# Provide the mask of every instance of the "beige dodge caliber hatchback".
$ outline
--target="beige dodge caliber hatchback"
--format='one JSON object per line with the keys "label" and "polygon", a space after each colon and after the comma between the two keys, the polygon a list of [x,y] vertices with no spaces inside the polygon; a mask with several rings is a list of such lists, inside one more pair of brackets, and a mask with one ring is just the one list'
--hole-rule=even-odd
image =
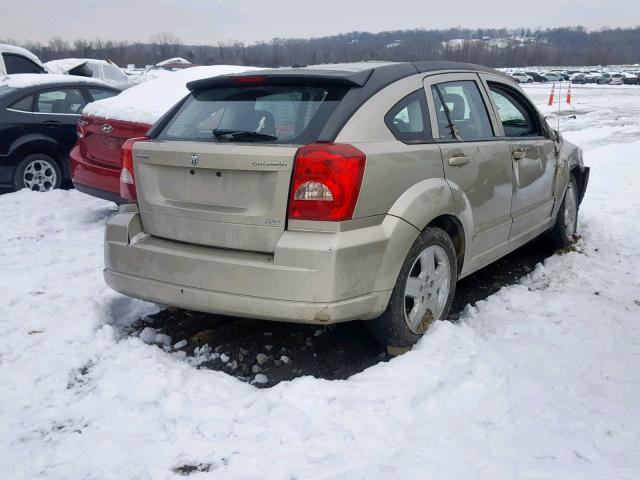
{"label": "beige dodge caliber hatchback", "polygon": [[581,150],[552,131],[516,83],[499,72],[470,64],[419,62],[342,64],[268,70],[189,82],[191,93],[162,118],[143,139],[132,139],[123,146],[122,195],[136,201],[111,219],[106,230],[104,278],[113,289],[133,297],[201,311],[263,319],[323,324],[365,319],[376,337],[390,346],[412,345],[436,319],[446,319],[458,280],[483,267],[545,232],[561,246],[575,233],[578,209],[586,188],[589,169],[583,165]]}

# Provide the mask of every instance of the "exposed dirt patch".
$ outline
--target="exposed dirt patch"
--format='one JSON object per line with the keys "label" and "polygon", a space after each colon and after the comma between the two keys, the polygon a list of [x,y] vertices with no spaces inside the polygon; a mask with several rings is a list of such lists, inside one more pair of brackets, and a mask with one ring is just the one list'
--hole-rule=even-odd
{"label": "exposed dirt patch", "polygon": [[[260,387],[269,387],[283,381],[306,375],[328,379],[344,379],[373,365],[390,358],[385,348],[376,343],[369,335],[364,322],[352,322],[324,327],[233,318],[171,308],[137,321],[131,333],[138,334],[148,327],[153,328],[158,334],[171,336],[173,347],[164,346],[166,350],[180,350],[191,356],[199,368],[207,368],[222,371]],[[535,265],[555,252],[544,240],[537,240],[523,247],[486,268],[459,282],[449,319],[455,322],[467,304],[473,304],[496,292],[505,285],[512,284],[534,269]]]}

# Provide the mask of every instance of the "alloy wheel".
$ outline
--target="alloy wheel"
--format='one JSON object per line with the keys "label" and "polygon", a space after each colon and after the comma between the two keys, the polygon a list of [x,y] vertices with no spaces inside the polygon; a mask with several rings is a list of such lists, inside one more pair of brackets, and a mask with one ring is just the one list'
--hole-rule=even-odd
{"label": "alloy wheel", "polygon": [[444,249],[437,245],[431,245],[423,250],[412,265],[405,289],[405,320],[408,328],[415,334],[423,334],[434,320],[440,319],[447,302],[451,286],[450,277],[451,276],[449,259]]}
{"label": "alloy wheel", "polygon": [[44,192],[53,189],[57,181],[57,176],[55,168],[49,161],[38,159],[39,160],[34,160],[27,165],[24,171],[23,180],[24,187],[34,191]]}
{"label": "alloy wheel", "polygon": [[565,194],[564,207],[564,225],[565,233],[569,239],[574,235],[576,230],[577,210],[577,202],[576,193],[572,183],[569,183]]}

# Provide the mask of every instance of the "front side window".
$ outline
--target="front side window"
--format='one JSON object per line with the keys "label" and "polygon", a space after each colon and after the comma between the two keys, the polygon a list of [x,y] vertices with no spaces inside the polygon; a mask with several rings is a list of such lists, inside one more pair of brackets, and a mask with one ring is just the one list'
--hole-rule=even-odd
{"label": "front side window", "polygon": [[329,87],[298,85],[285,86],[279,85],[241,85],[232,87],[218,88],[192,93],[157,138],[168,140],[227,141],[286,143],[308,143],[314,141],[331,113],[345,94],[346,89],[342,87]]}
{"label": "front side window", "polygon": [[499,117],[502,124],[506,137],[519,137],[536,136],[540,135],[538,124],[535,119],[532,106],[525,103],[523,99],[519,99],[516,95],[503,87],[490,83],[489,86],[492,99],[497,108]]}
{"label": "front side window", "polygon": [[35,112],[57,114],[80,114],[86,103],[80,89],[70,88],[59,89],[46,91],[39,94],[36,103]]}
{"label": "front side window", "polygon": [[32,61],[20,55],[7,53],[2,53],[7,74],[32,73],[43,73],[43,68]]}
{"label": "front side window", "polygon": [[89,88],[90,95],[94,101],[100,100],[118,95],[119,92],[100,88]]}
{"label": "front side window", "polygon": [[427,111],[426,99],[423,88],[410,94],[395,105],[385,116],[385,123],[396,139],[408,143],[419,143],[427,141],[431,138],[431,134]]}
{"label": "front side window", "polygon": [[440,83],[431,87],[434,100],[439,130],[439,139],[452,139],[464,141],[487,139],[494,136],[487,110],[476,82],[469,80]]}

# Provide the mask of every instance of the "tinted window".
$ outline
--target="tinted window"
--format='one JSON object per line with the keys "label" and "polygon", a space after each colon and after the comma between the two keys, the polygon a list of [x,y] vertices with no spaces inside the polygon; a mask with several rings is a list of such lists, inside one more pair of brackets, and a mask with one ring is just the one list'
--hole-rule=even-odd
{"label": "tinted window", "polygon": [[118,82],[126,82],[127,78],[125,74],[118,68],[112,65],[107,65],[103,64],[102,67],[105,79]]}
{"label": "tinted window", "polygon": [[519,99],[517,95],[505,88],[490,84],[490,88],[491,96],[497,108],[499,117],[504,129],[505,136],[510,137],[515,137],[536,136],[540,135],[538,128],[538,122],[531,106],[526,103],[523,99]]}
{"label": "tinted window", "polygon": [[108,90],[99,88],[90,88],[88,89],[90,93],[90,94],[94,101],[112,97],[117,95],[120,93],[112,90]]}
{"label": "tinted window", "polygon": [[[257,133],[277,137],[274,139],[252,137],[251,141],[270,141],[276,143],[306,143],[314,140],[328,117],[345,93],[344,88],[299,85],[291,86],[274,86],[270,85],[250,86],[241,86],[215,89],[192,93],[158,138],[175,140],[222,141],[233,141],[231,136],[214,136],[214,130],[232,132],[236,131]],[[240,141],[247,141],[247,137],[243,137]]]}
{"label": "tinted window", "polygon": [[59,114],[79,114],[82,110],[86,103],[79,89],[70,88],[68,89],[62,89],[52,90],[40,93],[36,102],[36,112]]}
{"label": "tinted window", "polygon": [[406,142],[413,143],[419,143],[430,139],[431,135],[427,112],[426,97],[422,88],[404,98],[393,107],[385,116],[385,123],[396,139]]}
{"label": "tinted window", "polygon": [[433,86],[432,91],[435,103],[440,139],[456,139],[465,141],[492,138],[493,133],[488,113],[477,84],[473,81],[458,81],[443,83]]}
{"label": "tinted window", "polygon": [[3,57],[7,73],[7,74],[28,73],[43,73],[43,69],[38,65],[32,61],[20,55],[5,53],[4,52]]}
{"label": "tinted window", "polygon": [[9,108],[16,110],[24,111],[28,112],[32,111],[33,100],[33,96],[28,96],[12,104]]}

